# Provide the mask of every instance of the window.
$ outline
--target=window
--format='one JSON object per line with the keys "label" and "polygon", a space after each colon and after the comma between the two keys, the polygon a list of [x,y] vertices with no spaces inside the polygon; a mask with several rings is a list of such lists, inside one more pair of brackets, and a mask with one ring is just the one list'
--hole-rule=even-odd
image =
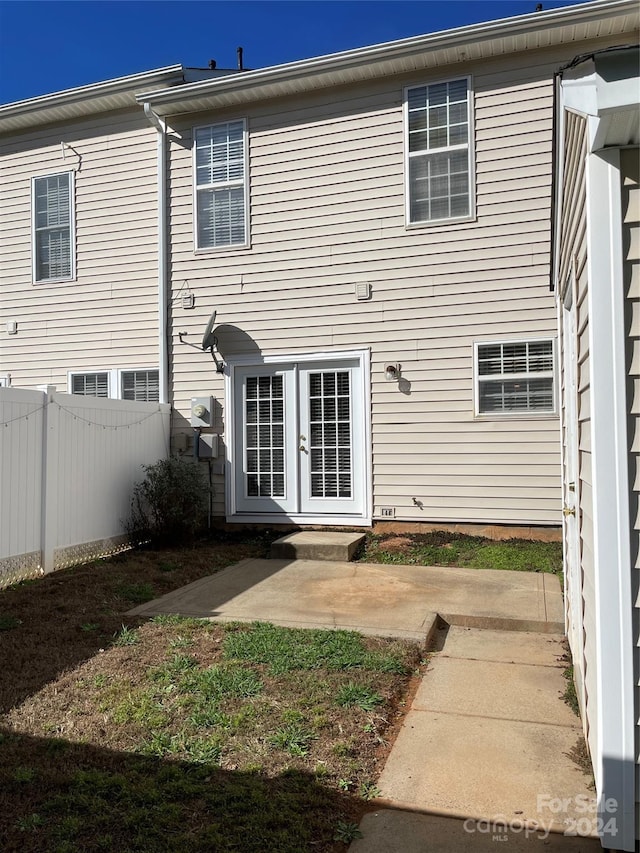
{"label": "window", "polygon": [[248,245],[247,213],[246,132],[244,119],[195,129],[195,165],[196,249],[206,249]]}
{"label": "window", "polygon": [[34,281],[38,282],[68,280],[74,278],[73,225],[73,173],[67,172],[32,179],[33,250],[33,271]]}
{"label": "window", "polygon": [[406,89],[405,117],[407,160],[407,219],[410,224],[438,222],[444,220],[467,218],[472,215],[471,104],[470,82],[468,78]]}
{"label": "window", "polygon": [[71,374],[70,381],[70,389],[72,394],[109,398],[109,372],[104,372]]}
{"label": "window", "polygon": [[159,402],[159,370],[132,370],[132,371],[121,371],[121,399],[145,402]]}
{"label": "window", "polygon": [[153,369],[123,370],[112,369],[96,372],[74,372],[69,374],[69,393],[88,396],[108,398],[110,397],[141,402],[159,402],[159,370]]}
{"label": "window", "polygon": [[475,346],[476,398],[476,413],[480,415],[497,414],[530,413],[555,413],[554,370],[554,345],[552,340],[538,340],[479,343]]}

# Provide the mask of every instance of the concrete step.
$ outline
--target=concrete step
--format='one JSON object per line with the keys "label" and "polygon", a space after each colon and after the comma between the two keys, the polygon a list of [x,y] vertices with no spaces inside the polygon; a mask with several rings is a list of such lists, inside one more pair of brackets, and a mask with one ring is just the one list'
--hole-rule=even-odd
{"label": "concrete step", "polygon": [[364,534],[343,532],[318,531],[301,531],[280,538],[272,543],[270,553],[271,559],[294,559],[340,561],[348,561],[352,559],[359,545],[365,539]]}

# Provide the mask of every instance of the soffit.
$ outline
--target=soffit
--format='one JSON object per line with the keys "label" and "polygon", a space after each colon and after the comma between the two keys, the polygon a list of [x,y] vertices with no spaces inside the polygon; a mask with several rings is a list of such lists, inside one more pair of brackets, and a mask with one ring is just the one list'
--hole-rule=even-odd
{"label": "soffit", "polygon": [[92,114],[118,110],[138,106],[136,95],[142,90],[151,86],[171,86],[183,82],[183,69],[180,64],[152,71],[107,81],[0,106],[0,133],[14,132],[36,126],[76,119]]}

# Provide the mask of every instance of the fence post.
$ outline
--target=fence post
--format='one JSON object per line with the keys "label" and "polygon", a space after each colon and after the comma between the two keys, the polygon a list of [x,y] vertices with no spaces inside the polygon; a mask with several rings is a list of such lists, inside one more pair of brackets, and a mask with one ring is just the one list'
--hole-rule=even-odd
{"label": "fence post", "polygon": [[41,535],[42,567],[45,574],[54,571],[54,551],[56,542],[57,508],[56,493],[58,460],[56,452],[59,423],[59,414],[57,405],[52,405],[54,398],[55,386],[47,386],[44,392],[42,442],[42,484]]}

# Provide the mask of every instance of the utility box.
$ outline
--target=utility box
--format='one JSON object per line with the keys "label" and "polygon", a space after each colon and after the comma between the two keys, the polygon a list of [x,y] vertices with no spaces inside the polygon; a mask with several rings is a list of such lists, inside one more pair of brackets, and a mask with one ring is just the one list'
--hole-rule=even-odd
{"label": "utility box", "polygon": [[210,428],[213,424],[213,416],[214,398],[211,396],[204,396],[200,397],[195,397],[191,398],[191,408],[190,423],[193,428]]}
{"label": "utility box", "polygon": [[198,437],[198,453],[197,455],[199,459],[209,459],[218,457],[218,434],[212,433],[214,434],[200,434]]}

